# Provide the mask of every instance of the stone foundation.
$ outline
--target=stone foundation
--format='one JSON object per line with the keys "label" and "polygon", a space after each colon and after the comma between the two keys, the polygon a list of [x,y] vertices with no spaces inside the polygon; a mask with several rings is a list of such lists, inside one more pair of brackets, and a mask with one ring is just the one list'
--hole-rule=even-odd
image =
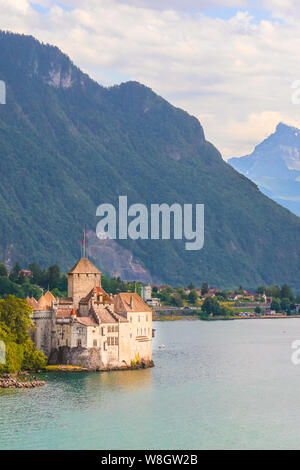
{"label": "stone foundation", "polygon": [[71,348],[66,346],[63,346],[58,349],[52,350],[48,363],[50,365],[57,365],[61,364],[66,365],[72,365],[81,367],[90,370],[100,370],[103,366],[101,359],[100,348],[92,348],[88,349],[80,347]]}
{"label": "stone foundation", "polygon": [[133,370],[154,367],[154,364],[152,360],[142,360],[127,365],[123,360],[122,364],[103,364],[101,357],[101,353],[100,348],[90,348],[88,349],[80,347],[71,348],[66,346],[63,346],[58,349],[53,349],[49,358],[48,365],[70,365],[82,367],[83,369],[91,371],[99,371],[126,370],[130,369]]}

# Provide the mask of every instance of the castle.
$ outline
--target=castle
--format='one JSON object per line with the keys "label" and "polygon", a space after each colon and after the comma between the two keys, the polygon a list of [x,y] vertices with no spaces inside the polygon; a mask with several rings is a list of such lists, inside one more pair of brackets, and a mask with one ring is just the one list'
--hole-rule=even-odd
{"label": "castle", "polygon": [[152,366],[152,310],[140,297],[137,293],[120,293],[115,295],[107,294],[101,286],[101,273],[88,258],[81,258],[68,273],[68,297],[56,299],[49,291],[37,301],[28,297],[27,301],[33,308],[32,318],[36,327],[33,333],[33,339],[38,349],[44,352],[48,358],[49,364],[66,364],[79,366],[93,370],[106,370],[132,367],[138,365],[145,367]]}

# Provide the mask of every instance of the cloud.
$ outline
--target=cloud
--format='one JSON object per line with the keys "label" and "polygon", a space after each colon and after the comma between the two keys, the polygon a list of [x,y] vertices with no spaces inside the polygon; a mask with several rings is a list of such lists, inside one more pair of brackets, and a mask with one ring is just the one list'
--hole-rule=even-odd
{"label": "cloud", "polygon": [[[292,22],[287,20],[284,3],[277,0],[264,2],[273,13],[281,16],[281,20],[259,20],[246,11],[240,11],[228,19],[209,17],[199,10],[205,6],[205,1],[186,1],[187,11],[175,10],[181,2],[164,0],[160,2],[161,10],[153,8],[159,2],[147,0],[85,0],[64,0],[63,5],[52,0],[43,0],[43,6],[48,9],[41,13],[26,0],[0,0],[1,15],[0,28],[34,35],[40,40],[57,45],[71,57],[73,61],[101,83],[109,84],[130,79],[138,80],[171,101],[199,118],[207,136],[222,152],[225,157],[238,156],[249,153],[266,133],[274,130],[277,121],[300,122],[300,107],[291,103],[291,84],[300,78],[300,64],[298,58],[300,47],[300,22],[296,15]],[[215,6],[228,6],[229,2],[216,1]],[[197,4],[199,12],[188,11]],[[165,9],[172,3],[173,10]]]}
{"label": "cloud", "polygon": [[[209,9],[224,7],[224,0],[119,0],[119,2],[125,4],[145,8],[163,10],[192,10],[199,11]],[[248,5],[247,0],[227,0],[226,3],[226,7],[247,7]]]}

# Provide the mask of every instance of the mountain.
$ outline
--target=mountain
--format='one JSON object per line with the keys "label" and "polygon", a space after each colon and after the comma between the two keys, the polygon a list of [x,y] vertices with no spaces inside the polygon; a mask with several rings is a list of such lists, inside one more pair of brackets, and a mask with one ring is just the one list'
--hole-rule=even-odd
{"label": "mountain", "polygon": [[249,178],[257,184],[262,192],[300,217],[300,130],[294,127],[279,123],[274,134],[271,135],[261,143],[256,146],[252,154],[238,158],[232,158],[227,162],[235,169]]}
{"label": "mountain", "polygon": [[[248,288],[264,283],[269,284],[287,282],[297,288],[300,275],[300,219],[262,194],[256,185],[225,162],[216,148],[206,140],[202,127],[196,118],[170,104],[150,89],[136,82],[130,82],[108,88],[101,86],[78,69],[58,48],[42,44],[32,37],[1,32],[0,37],[0,80],[5,80],[7,87],[7,104],[0,106],[0,259],[11,265],[16,259],[25,266],[34,260],[43,266],[58,262],[63,269],[69,268],[80,255],[82,228],[87,223],[89,256],[102,270],[121,275],[126,280],[134,278],[177,285],[192,282],[198,285],[204,281],[225,288],[242,284]],[[127,195],[129,204],[144,203],[148,207],[153,203],[205,203],[205,247],[198,251],[185,251],[185,241],[151,240],[100,240],[95,236],[97,206],[102,203],[111,203],[117,206],[119,195]]]}

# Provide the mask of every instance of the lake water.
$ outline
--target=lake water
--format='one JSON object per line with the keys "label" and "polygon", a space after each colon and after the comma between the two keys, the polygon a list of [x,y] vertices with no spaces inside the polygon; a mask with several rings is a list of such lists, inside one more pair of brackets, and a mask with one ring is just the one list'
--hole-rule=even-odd
{"label": "lake water", "polygon": [[[87,373],[47,374],[47,386],[38,389],[28,390],[0,390],[0,449],[220,449],[300,449],[300,367],[291,363],[291,343],[300,337],[300,321],[296,319],[269,320],[155,322],[156,337],[153,343],[155,368],[146,370],[103,373]],[[167,345],[163,351],[157,347],[161,344]]]}

